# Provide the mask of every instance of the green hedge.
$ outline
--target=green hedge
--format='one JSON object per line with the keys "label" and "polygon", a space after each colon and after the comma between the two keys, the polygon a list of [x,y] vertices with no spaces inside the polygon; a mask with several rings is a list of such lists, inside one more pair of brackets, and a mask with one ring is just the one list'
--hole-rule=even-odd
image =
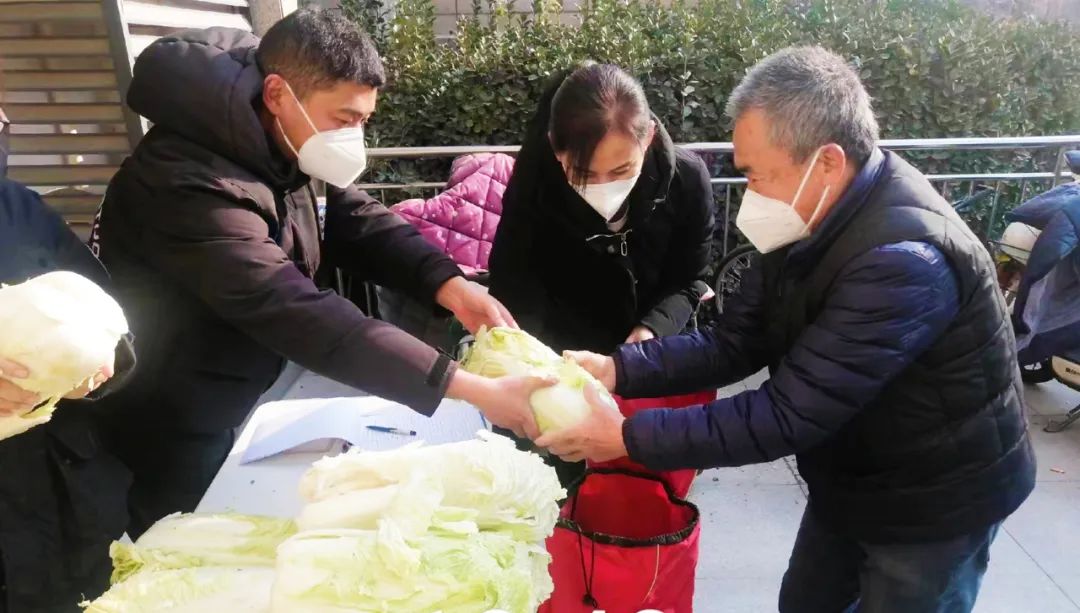
{"label": "green hedge", "polygon": [[538,0],[534,16],[511,15],[502,1],[475,7],[492,13],[462,20],[453,42],[440,44],[433,36],[434,12],[431,0],[399,0],[394,17],[386,20],[377,0],[344,0],[347,9],[375,33],[388,62],[391,81],[372,131],[382,145],[485,144],[516,143],[548,75],[585,58],[622,65],[642,80],[654,108],[679,142],[728,140],[730,133],[722,115],[723,101],[745,71],[757,60],[786,45],[818,42],[855,62],[875,102],[885,138],[1012,135],[1080,132],[1080,33],[1066,25],[1023,20],[995,21],[958,4],[936,0],[840,0],[804,2],[705,0],[666,7],[656,1],[594,0],[585,7],[580,27],[562,25],[559,4]]}
{"label": "green hedge", "polygon": [[[998,21],[953,2],[938,0],[814,0],[804,1],[746,0],[650,1],[630,0],[585,0],[580,26],[567,25],[558,2],[535,0],[533,16],[513,15],[504,0],[474,0],[474,17],[462,19],[451,42],[435,42],[433,0],[399,0],[389,17],[378,0],[344,0],[344,9],[374,35],[387,61],[391,81],[369,131],[374,146],[518,144],[549,75],[584,59],[620,64],[642,80],[652,106],[678,142],[730,140],[730,128],[722,113],[726,97],[749,67],[773,51],[792,44],[817,43],[837,51],[856,65],[875,103],[884,138],[1080,134],[1080,33],[1069,25],[1023,20]],[[1024,152],[986,153],[910,154],[919,167],[930,172],[1021,171],[1046,168],[1046,161]],[[376,182],[444,179],[446,161],[377,164],[368,178]],[[974,212],[972,220],[986,232],[986,209]],[[1014,190],[1001,202],[1003,210],[1015,203],[1019,194]],[[716,173],[725,175],[727,160],[713,158]]]}

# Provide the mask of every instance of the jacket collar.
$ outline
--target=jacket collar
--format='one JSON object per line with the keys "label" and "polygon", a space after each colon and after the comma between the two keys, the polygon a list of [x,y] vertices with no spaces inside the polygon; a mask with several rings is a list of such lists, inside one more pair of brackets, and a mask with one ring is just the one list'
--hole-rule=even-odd
{"label": "jacket collar", "polygon": [[813,263],[843,231],[865,202],[884,175],[888,165],[887,157],[880,149],[875,148],[844,193],[809,237],[792,245],[786,257],[789,264]]}

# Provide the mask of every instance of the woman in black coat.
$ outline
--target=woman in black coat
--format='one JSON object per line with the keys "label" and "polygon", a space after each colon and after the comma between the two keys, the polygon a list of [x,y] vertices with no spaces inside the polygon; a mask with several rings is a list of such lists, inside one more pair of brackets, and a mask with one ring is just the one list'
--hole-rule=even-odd
{"label": "woman in black coat", "polygon": [[521,326],[557,351],[583,349],[608,354],[619,344],[679,333],[689,321],[708,286],[700,282],[708,266],[713,229],[713,202],[708,170],[697,155],[673,145],[665,129],[651,113],[640,83],[614,65],[588,64],[555,81],[543,97],[528,132],[503,200],[503,212],[490,260],[492,294],[509,308]]}
{"label": "woman in black coat", "polygon": [[[713,202],[709,173],[699,157],[673,145],[665,129],[651,113],[641,84],[614,65],[589,64],[557,79],[543,97],[528,132],[503,199],[503,212],[490,259],[491,293],[513,313],[520,326],[557,351],[586,350],[608,355],[619,345],[679,333],[688,323],[708,286],[701,281],[708,267],[713,230]],[[550,458],[565,486],[581,474],[584,464],[571,464]]]}

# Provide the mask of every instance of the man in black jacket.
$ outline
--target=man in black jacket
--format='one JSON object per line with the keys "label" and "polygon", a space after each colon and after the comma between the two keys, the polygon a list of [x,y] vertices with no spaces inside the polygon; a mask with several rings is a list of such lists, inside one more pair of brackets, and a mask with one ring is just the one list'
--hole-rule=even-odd
{"label": "man in black jacket", "polygon": [[[365,166],[362,126],[373,113],[378,89],[384,82],[383,67],[371,41],[337,11],[300,10],[274,25],[261,42],[250,33],[222,28],[186,32],[157,41],[139,56],[128,96],[129,105],[154,125],[110,184],[95,232],[96,247],[111,273],[137,339],[141,365],[128,388],[108,401],[112,447],[134,472],[129,533],[135,537],[167,513],[193,510],[231,448],[234,433],[263,391],[277,378],[286,357],[315,372],[431,414],[447,394],[479,406],[491,422],[523,433],[536,431],[525,396],[512,394],[543,384],[532,379],[489,381],[458,370],[451,360],[391,325],[365,317],[350,301],[315,286],[313,278],[324,257],[348,271],[448,308],[468,329],[513,322],[505,310],[480,287],[465,281],[457,267],[403,220],[351,184]],[[329,182],[325,239],[320,241],[313,177]]]}
{"label": "man in black jacket", "polygon": [[[86,596],[95,596],[107,588],[111,569],[108,551],[110,542],[122,536],[126,522],[126,493],[131,477],[122,464],[103,450],[90,413],[96,408],[81,399],[89,394],[92,400],[116,388],[135,363],[127,340],[119,345],[114,364],[105,365],[94,383],[106,383],[95,389],[89,385],[74,391],[60,404],[51,421],[0,442],[0,587],[0,613],[58,613],[79,611],[78,603]],[[0,284],[16,284],[45,273],[60,270],[74,271],[102,286],[109,287],[105,270],[56,212],[48,208],[34,191],[0,177]],[[19,380],[29,374],[23,366],[0,357],[0,416],[23,413],[34,407],[40,399],[19,387]],[[0,333],[8,323],[0,321]]]}

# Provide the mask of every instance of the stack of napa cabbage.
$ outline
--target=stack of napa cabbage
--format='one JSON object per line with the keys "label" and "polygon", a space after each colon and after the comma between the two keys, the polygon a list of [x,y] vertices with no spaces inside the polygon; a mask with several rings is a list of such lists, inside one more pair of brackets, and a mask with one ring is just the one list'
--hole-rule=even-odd
{"label": "stack of napa cabbage", "polygon": [[519,451],[510,440],[483,431],[476,440],[434,446],[410,445],[391,451],[370,452],[354,451],[317,461],[303,478],[300,491],[306,503],[296,521],[237,515],[177,515],[165,518],[131,545],[113,544],[114,585],[105,595],[83,605],[89,613],[148,613],[156,611],[203,613],[340,613],[344,612],[473,613],[501,610],[511,613],[532,613],[553,591],[543,540],[552,533],[558,512],[557,501],[565,495],[553,470],[534,454]]}

